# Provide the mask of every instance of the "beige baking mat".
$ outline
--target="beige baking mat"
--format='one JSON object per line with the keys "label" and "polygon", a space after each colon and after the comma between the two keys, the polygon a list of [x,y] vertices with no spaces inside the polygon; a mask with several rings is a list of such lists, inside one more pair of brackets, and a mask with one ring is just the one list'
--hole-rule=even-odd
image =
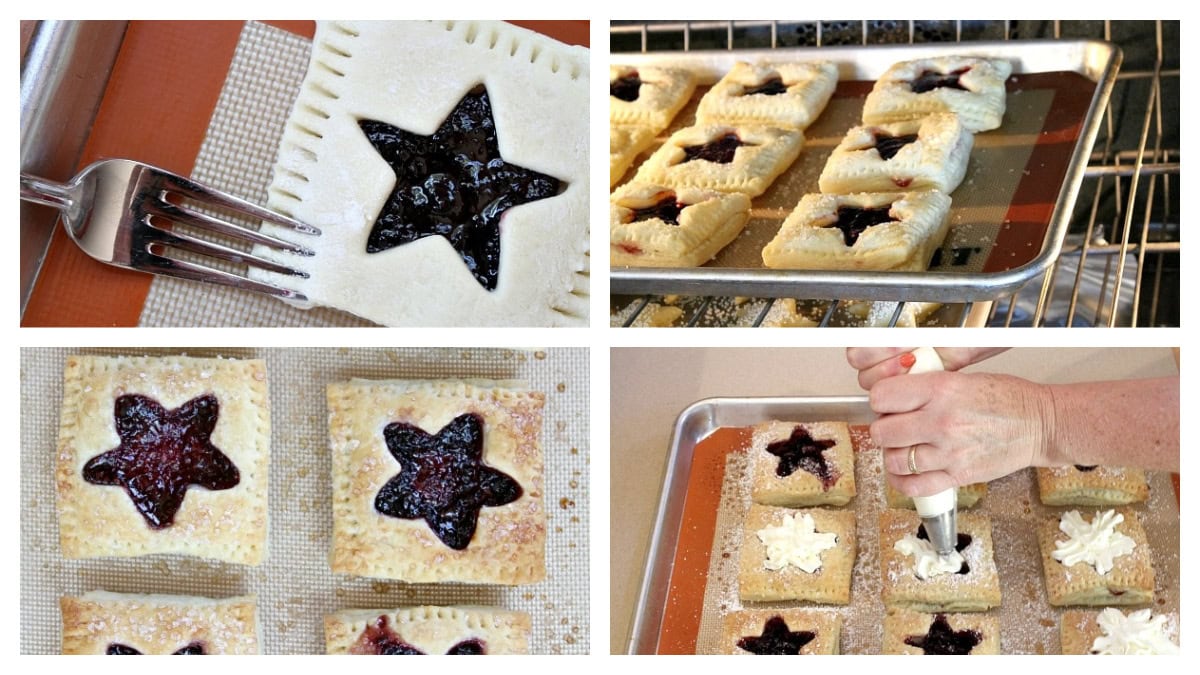
{"label": "beige baking mat", "polygon": [[[62,639],[58,597],[96,590],[136,593],[166,593],[224,597],[249,593],[257,595],[266,653],[320,653],[324,651],[322,620],[327,613],[346,608],[392,608],[421,604],[473,604],[525,611],[533,616],[532,650],[536,653],[583,654],[589,652],[589,365],[587,349],[531,351],[455,349],[21,349],[21,653],[58,653]],[[521,587],[409,584],[331,574],[327,561],[331,536],[330,475],[324,388],[327,383],[356,378],[435,378],[464,377],[525,380],[547,397],[543,444],[545,450],[548,578],[544,583]],[[53,474],[65,358],[72,353],[141,355],[180,354],[266,359],[269,379],[272,422],[269,553],[266,564],[256,568],[163,555],[131,559],[66,560],[60,555]]]}
{"label": "beige baking mat", "polygon": [[[969,512],[987,514],[992,522],[994,551],[1002,592],[1002,606],[991,611],[1000,619],[1002,654],[1060,654],[1059,629],[1062,610],[1048,605],[1035,525],[1045,516],[1070,509],[1046,507],[1040,504],[1034,470],[1026,469],[989,483],[987,495]],[[820,606],[843,616],[841,648],[843,654],[880,654],[882,650],[882,623],[885,611],[881,596],[882,580],[879,559],[879,514],[885,506],[883,470],[879,451],[856,452],[855,476],[858,494],[847,507],[856,510],[858,551],[852,574],[850,604],[845,607]],[[750,506],[748,453],[732,451],[727,457],[697,644],[697,654],[720,653],[721,622],[725,613],[745,608],[803,606],[785,603],[741,603],[737,590],[738,563],[744,531],[741,525]],[[1150,545],[1156,578],[1154,613],[1173,613],[1178,618],[1180,609],[1179,509],[1168,473],[1148,473],[1151,494],[1147,503],[1137,506]],[[853,430],[856,445],[869,443],[864,428]],[[1092,507],[1078,507],[1086,515]]]}

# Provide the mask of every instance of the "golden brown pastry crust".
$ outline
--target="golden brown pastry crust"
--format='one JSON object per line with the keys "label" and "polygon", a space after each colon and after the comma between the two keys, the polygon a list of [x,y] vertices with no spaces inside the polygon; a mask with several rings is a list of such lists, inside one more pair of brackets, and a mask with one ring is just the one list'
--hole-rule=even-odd
{"label": "golden brown pastry crust", "polygon": [[1148,497],[1149,489],[1144,470],[1135,468],[1099,466],[1090,471],[1081,471],[1073,466],[1048,468],[1038,467],[1036,471],[1040,498],[1043,504],[1057,506],[1116,506],[1145,501]]}
{"label": "golden brown pastry crust", "polygon": [[[804,139],[801,131],[763,126],[712,124],[688,127],[677,131],[641,165],[636,176],[636,181],[666,185],[718,190],[724,192],[741,192],[752,198],[766,191],[777,177],[791,165],[799,155]],[[684,162],[686,147],[699,146],[719,139],[729,134],[736,135],[744,145],[737,148],[731,162],[723,164],[700,159]]]}
{"label": "golden brown pastry crust", "polygon": [[143,654],[170,654],[195,642],[202,643],[206,654],[258,654],[261,644],[255,598],[250,596],[221,599],[181,596],[123,594],[94,591],[81,597],[60,597],[63,622],[62,654],[104,654],[110,645],[115,643],[136,649]]}
{"label": "golden brown pastry crust", "polygon": [[[127,357],[69,356],[66,364],[56,471],[60,539],[63,555],[68,558],[125,557],[162,553],[180,554],[252,565],[260,564],[266,555],[268,518],[267,501],[270,425],[266,370],[264,361],[182,357]],[[119,446],[114,420],[115,400],[126,393],[148,396],[169,410],[201,395],[214,394],[220,410],[210,441],[238,467],[239,483],[231,489],[212,491],[190,485],[172,526],[152,530],[122,487],[87,483],[81,474],[85,464],[94,457]]]}
{"label": "golden brown pastry crust", "polygon": [[[1048,517],[1038,525],[1037,531],[1049,603],[1055,606],[1078,605],[1136,605],[1150,603],[1153,599],[1155,579],[1148,542],[1136,512],[1128,508],[1116,508],[1124,518],[1114,530],[1133,539],[1135,547],[1132,553],[1114,558],[1113,568],[1103,575],[1097,573],[1092,565],[1082,562],[1067,566],[1052,557],[1056,542],[1069,539],[1059,529],[1061,514]],[[1090,522],[1097,512],[1088,510],[1080,512],[1084,519]]]}
{"label": "golden brown pastry crust", "polygon": [[[820,192],[835,194],[849,194],[861,192],[879,192],[936,190],[949,194],[960,184],[965,174],[973,142],[973,135],[965,129],[953,113],[939,113],[920,119],[872,126],[864,125],[851,128],[830,156],[819,178]],[[917,140],[902,147],[889,159],[884,160],[876,146],[876,134],[881,132],[893,137],[916,135]]]}
{"label": "golden brown pastry crust", "polygon": [[[977,483],[957,487],[957,508],[972,508],[987,492],[987,483]],[[899,509],[916,509],[912,498],[902,494],[893,488],[890,483],[885,483],[885,491],[887,507]]]}
{"label": "golden brown pastry crust", "polygon": [[[933,613],[924,613],[901,609],[891,609],[885,617],[883,627],[883,653],[891,655],[924,655],[924,649],[904,643],[909,636],[923,636],[927,634],[937,615]],[[953,631],[973,630],[980,634],[980,642],[970,651],[969,655],[1000,655],[1000,626],[998,616],[982,613],[961,613],[959,614],[945,614],[949,626]]]}
{"label": "golden brown pastry crust", "polygon": [[[752,504],[746,518],[739,561],[739,597],[746,601],[768,601],[797,600],[806,602],[844,605],[849,603],[852,571],[857,550],[855,513],[851,510],[825,509],[805,509],[797,510]],[[780,525],[784,515],[811,514],[817,532],[834,532],[837,536],[836,546],[821,553],[821,567],[812,574],[790,565],[780,570],[769,570],[764,567],[766,548],[756,535],[759,530]]]}
{"label": "golden brown pastry crust", "polygon": [[[610,198],[610,261],[611,265],[632,266],[692,267],[706,263],[737,237],[749,219],[750,199],[741,193],[724,193],[685,187],[675,188],[633,181],[619,188]],[[661,200],[671,198],[686,206],[679,211],[677,225],[655,217],[633,222],[633,209],[652,207]]]}
{"label": "golden brown pastry crust", "polygon": [[[973,132],[995,129],[1001,125],[1006,106],[1006,81],[1012,70],[1011,64],[1005,60],[954,56],[944,56],[897,63],[888,69],[876,82],[864,105],[862,118],[865,124],[879,124],[919,118],[935,113],[950,112],[958,115],[964,127]],[[965,68],[969,69],[961,75],[960,82],[965,89],[937,88],[921,93],[913,93],[910,82],[925,70],[946,74]]]}
{"label": "golden brown pastry crust", "polygon": [[632,124],[651,128],[657,133],[665,129],[678,112],[685,106],[694,91],[696,83],[693,73],[683,69],[647,66],[610,65],[610,84],[619,78],[636,74],[642,82],[637,100],[626,101],[610,95],[610,123],[626,125]]}
{"label": "golden brown pastry crust", "polygon": [[913,570],[912,558],[895,550],[894,545],[906,535],[916,535],[921,524],[920,519],[914,511],[888,509],[881,513],[879,522],[880,536],[879,541],[884,603],[889,609],[898,608],[926,612],[979,612],[1001,604],[1001,593],[993,551],[990,518],[984,514],[970,513],[958,513],[957,520],[959,533],[971,535],[972,542],[962,553],[969,568],[969,573],[940,575],[927,580],[920,579]]}
{"label": "golden brown pastry crust", "polygon": [[[824,61],[784,63],[751,63],[739,61],[724,77],[705,94],[698,105],[697,119],[700,124],[759,124],[803,130],[816,120],[827,104],[835,90],[838,78],[837,68],[832,62]],[[745,91],[767,83],[777,79],[787,90],[777,95],[746,95]]]}
{"label": "golden brown pastry crust", "polygon": [[747,636],[760,636],[767,621],[776,616],[782,617],[791,631],[807,631],[815,633],[814,639],[801,648],[800,654],[820,654],[831,655],[840,653],[840,636],[843,620],[836,612],[804,609],[779,609],[775,610],[745,610],[730,612],[723,619],[720,653],[730,655],[755,655],[737,646],[738,641]]}
{"label": "golden brown pastry crust", "polygon": [[[854,453],[846,422],[803,422],[771,421],[755,425],[750,446],[752,474],[751,497],[755,503],[792,507],[826,505],[845,505],[855,496]],[[765,450],[769,444],[787,439],[798,426],[805,428],[814,440],[832,440],[835,444],[821,452],[837,479],[826,489],[820,478],[801,468],[781,478],[776,472],[780,459]]]}
{"label": "golden brown pastry crust", "polygon": [[653,128],[625,125],[611,125],[610,130],[610,187],[618,182],[624,175],[638,155],[652,144],[658,134]]}
{"label": "golden brown pastry crust", "polygon": [[326,653],[343,655],[352,653],[364,630],[382,616],[386,616],[388,626],[406,643],[428,654],[440,655],[445,653],[459,641],[475,639],[484,643],[486,654],[528,654],[532,623],[531,617],[527,613],[482,607],[455,607],[419,606],[410,608],[367,610],[346,610],[324,617]]}

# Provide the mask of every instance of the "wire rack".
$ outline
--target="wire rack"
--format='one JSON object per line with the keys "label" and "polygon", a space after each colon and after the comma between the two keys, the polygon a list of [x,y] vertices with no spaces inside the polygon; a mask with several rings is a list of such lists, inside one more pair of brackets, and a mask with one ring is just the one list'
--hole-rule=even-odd
{"label": "wire rack", "polygon": [[[1124,63],[1104,114],[1104,124],[1093,148],[1062,253],[1047,273],[1011,295],[989,303],[967,303],[946,311],[930,325],[1051,326],[1179,326],[1180,23],[1176,21],[880,21],[711,21],[611,22],[610,31],[611,53],[716,49],[749,49],[989,40],[1027,40],[1057,38],[1097,38],[1118,43],[1124,52]],[[610,323],[616,326],[647,325],[706,326],[741,325],[760,326],[781,300],[704,297],[613,296]],[[801,299],[815,325],[845,324],[854,311],[844,299]],[[877,303],[872,311],[879,325],[904,324],[906,303]]]}

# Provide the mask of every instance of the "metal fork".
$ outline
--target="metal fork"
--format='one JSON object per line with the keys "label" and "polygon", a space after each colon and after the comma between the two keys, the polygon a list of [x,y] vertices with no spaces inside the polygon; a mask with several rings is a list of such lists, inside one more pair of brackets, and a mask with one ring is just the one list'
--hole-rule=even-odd
{"label": "metal fork", "polygon": [[21,173],[21,199],[58,208],[67,232],[85,253],[102,262],[135,270],[231,286],[300,301],[308,299],[295,290],[251,279],[211,266],[166,255],[173,250],[180,250],[290,276],[308,278],[308,273],[227,246],[200,239],[178,228],[179,224],[238,240],[310,257],[315,253],[303,245],[266,235],[250,228],[197,211],[185,198],[199,205],[215,207],[231,213],[275,224],[306,235],[321,235],[318,229],[170,172],[132,160],[108,159],[92,163],[66,184]]}

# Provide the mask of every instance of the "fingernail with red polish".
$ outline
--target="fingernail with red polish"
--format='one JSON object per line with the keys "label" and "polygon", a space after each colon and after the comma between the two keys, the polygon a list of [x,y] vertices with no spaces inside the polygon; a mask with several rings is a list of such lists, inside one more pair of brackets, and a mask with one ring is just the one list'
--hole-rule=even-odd
{"label": "fingernail with red polish", "polygon": [[899,361],[902,367],[906,369],[910,369],[916,362],[917,359],[913,353],[909,352],[904,354],[900,356]]}

